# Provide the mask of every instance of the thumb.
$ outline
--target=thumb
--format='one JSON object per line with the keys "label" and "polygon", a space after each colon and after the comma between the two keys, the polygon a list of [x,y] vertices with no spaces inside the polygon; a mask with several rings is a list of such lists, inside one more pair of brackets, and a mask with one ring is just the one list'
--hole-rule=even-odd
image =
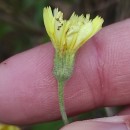
{"label": "thumb", "polygon": [[102,122],[100,122],[96,121],[98,122],[94,121],[90,122],[86,121],[79,121],[81,122],[76,122],[69,125],[61,129],[62,130],[128,130],[127,126],[124,124],[120,124],[122,123],[118,124],[120,123],[110,123],[106,122],[108,123],[104,122],[106,123]]}

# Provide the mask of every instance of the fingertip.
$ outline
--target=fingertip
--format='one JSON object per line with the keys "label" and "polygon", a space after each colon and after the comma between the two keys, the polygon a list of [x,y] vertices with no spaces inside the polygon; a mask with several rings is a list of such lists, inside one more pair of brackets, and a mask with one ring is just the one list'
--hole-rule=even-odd
{"label": "fingertip", "polygon": [[92,121],[77,121],[79,122],[75,122],[70,124],[66,126],[59,130],[127,130],[127,126],[125,124],[117,123],[111,123]]}

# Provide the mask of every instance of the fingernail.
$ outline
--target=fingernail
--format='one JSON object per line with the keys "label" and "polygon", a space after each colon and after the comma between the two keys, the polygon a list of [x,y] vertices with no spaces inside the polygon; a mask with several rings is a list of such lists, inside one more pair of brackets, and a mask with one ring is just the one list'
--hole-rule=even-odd
{"label": "fingernail", "polygon": [[69,126],[66,126],[60,130],[129,130],[126,125],[127,124],[119,123],[109,123],[105,122],[91,121],[79,121],[81,122],[77,122],[67,125]]}

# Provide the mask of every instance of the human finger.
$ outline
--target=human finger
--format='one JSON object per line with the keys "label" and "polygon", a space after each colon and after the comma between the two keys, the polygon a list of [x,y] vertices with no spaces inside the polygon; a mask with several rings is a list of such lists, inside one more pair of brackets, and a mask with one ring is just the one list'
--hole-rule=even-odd
{"label": "human finger", "polygon": [[[130,70],[130,52],[129,54],[130,46],[130,36],[129,38],[130,30],[130,19],[107,27],[103,29],[86,44],[81,48],[77,54],[75,67],[74,72],[71,79],[67,83],[65,89],[65,104],[66,110],[68,115],[73,115],[93,109],[98,107],[105,106],[109,106],[129,104],[130,102]],[[57,93],[57,84],[55,79],[52,73],[53,68],[53,64],[54,50],[50,44],[46,44],[16,55],[8,59],[0,64],[0,101],[1,105],[0,110],[0,121],[3,122],[21,124],[26,124],[59,119],[60,116]]]}

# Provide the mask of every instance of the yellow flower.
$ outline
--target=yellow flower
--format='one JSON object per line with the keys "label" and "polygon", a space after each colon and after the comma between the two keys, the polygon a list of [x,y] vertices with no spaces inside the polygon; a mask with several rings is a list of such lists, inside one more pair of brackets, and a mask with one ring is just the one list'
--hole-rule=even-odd
{"label": "yellow flower", "polygon": [[53,14],[50,7],[47,7],[43,9],[43,17],[46,30],[57,52],[58,50],[60,54],[61,53],[74,53],[89,39],[97,32],[102,28],[103,21],[104,21],[101,17],[97,16],[92,20],[91,21],[90,16],[88,13],[85,18],[83,15],[79,16],[77,16],[74,12],[72,15],[69,19],[70,20],[64,20],[63,17],[63,13],[56,8],[55,10],[54,8]]}
{"label": "yellow flower", "polygon": [[20,130],[20,128],[16,126],[12,125],[0,124],[0,130]]}
{"label": "yellow flower", "polygon": [[64,102],[64,97],[63,93],[64,87],[65,82],[70,78],[73,72],[75,58],[75,54],[78,49],[89,39],[97,32],[102,28],[103,21],[104,21],[101,17],[97,16],[92,20],[91,21],[90,16],[88,13],[85,17],[83,15],[79,16],[77,16],[74,12],[72,15],[68,20],[64,20],[63,17],[63,13],[56,8],[55,10],[54,8],[53,14],[50,7],[47,7],[43,9],[43,17],[46,30],[53,44],[55,49],[54,66],[53,72],[58,82],[58,93],[60,110],[62,117],[63,120],[65,124],[69,124],[67,123],[69,122],[65,111]]}

